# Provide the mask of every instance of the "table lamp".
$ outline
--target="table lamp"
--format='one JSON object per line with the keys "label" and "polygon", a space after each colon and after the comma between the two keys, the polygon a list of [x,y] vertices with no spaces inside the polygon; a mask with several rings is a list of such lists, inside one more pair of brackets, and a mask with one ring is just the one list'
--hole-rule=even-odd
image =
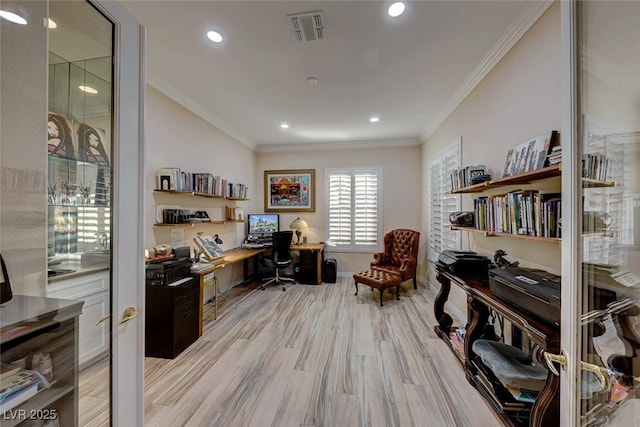
{"label": "table lamp", "polygon": [[290,229],[295,230],[295,233],[297,237],[297,241],[296,244],[299,244],[298,245],[302,243],[301,238],[302,232],[301,230],[308,228],[308,225],[305,220],[302,219],[298,217],[290,224]]}

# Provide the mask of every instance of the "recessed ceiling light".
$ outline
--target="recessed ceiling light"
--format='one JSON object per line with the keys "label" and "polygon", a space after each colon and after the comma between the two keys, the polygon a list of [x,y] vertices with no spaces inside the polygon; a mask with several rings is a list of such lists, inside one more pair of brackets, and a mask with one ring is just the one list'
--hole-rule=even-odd
{"label": "recessed ceiling light", "polygon": [[50,29],[54,29],[57,28],[57,23],[53,20],[50,18],[46,18],[46,28]]}
{"label": "recessed ceiling light", "polygon": [[375,116],[369,119],[370,122],[373,123],[379,122],[379,117]]}
{"label": "recessed ceiling light", "polygon": [[388,14],[392,17],[397,17],[401,15],[404,11],[405,10],[405,6],[404,2],[399,1],[392,3],[388,9]]}
{"label": "recessed ceiling light", "polygon": [[96,89],[89,86],[80,85],[79,88],[81,90],[87,93],[92,94],[96,94],[99,92]]}
{"label": "recessed ceiling light", "polygon": [[281,123],[280,127],[284,129],[288,129],[289,128],[289,124],[285,123]]}
{"label": "recessed ceiling light", "polygon": [[27,21],[25,19],[18,15],[14,13],[2,10],[0,10],[0,18],[2,18],[8,21],[21,25],[26,25]]}
{"label": "recessed ceiling light", "polygon": [[216,43],[220,43],[223,39],[221,34],[219,32],[215,31],[211,31],[207,32],[207,37],[212,41]]}
{"label": "recessed ceiling light", "polygon": [[310,85],[316,85],[320,82],[319,81],[316,77],[309,77],[306,79],[306,83]]}

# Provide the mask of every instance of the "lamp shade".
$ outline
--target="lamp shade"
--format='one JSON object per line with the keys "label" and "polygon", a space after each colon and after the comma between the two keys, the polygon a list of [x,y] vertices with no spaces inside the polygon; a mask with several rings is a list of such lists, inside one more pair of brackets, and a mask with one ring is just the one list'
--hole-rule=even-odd
{"label": "lamp shade", "polygon": [[290,229],[296,230],[300,230],[308,228],[308,225],[306,221],[298,217],[298,218],[293,221],[290,225]]}

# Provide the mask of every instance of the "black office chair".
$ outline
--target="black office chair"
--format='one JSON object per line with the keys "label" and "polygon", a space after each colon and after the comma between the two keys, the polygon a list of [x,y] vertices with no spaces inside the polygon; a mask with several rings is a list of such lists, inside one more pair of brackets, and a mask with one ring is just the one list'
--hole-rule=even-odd
{"label": "black office chair", "polygon": [[283,283],[283,287],[282,290],[285,291],[284,282],[295,282],[294,279],[284,277],[280,277],[280,270],[286,268],[291,265],[293,258],[290,249],[293,233],[292,231],[273,232],[272,239],[272,256],[268,257],[264,257],[260,260],[261,264],[268,268],[273,268],[275,271],[275,276],[263,279],[267,282],[260,284],[260,289],[265,290],[264,286],[274,282],[277,284]]}

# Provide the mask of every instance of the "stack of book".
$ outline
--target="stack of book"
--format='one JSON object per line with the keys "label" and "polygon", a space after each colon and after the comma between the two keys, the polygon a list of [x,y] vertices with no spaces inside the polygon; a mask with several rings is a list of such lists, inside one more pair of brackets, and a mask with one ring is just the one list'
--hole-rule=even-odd
{"label": "stack of book", "polygon": [[476,382],[480,384],[493,403],[500,411],[508,413],[513,412],[531,412],[532,404],[535,400],[535,396],[531,401],[531,395],[527,394],[520,392],[513,392],[522,396],[523,400],[517,399],[511,391],[505,387],[503,383],[496,377],[492,371],[479,361],[473,361],[472,364],[476,371],[475,378]]}
{"label": "stack of book", "polygon": [[39,372],[22,369],[9,364],[2,363],[0,366],[0,413],[3,413],[14,408],[34,396],[39,390],[39,386],[50,387],[48,383]]}
{"label": "stack of book", "polygon": [[561,163],[562,159],[562,145],[558,145],[553,147],[547,157],[548,163],[549,166]]}
{"label": "stack of book", "polygon": [[452,190],[457,190],[491,178],[490,175],[486,174],[486,165],[479,165],[477,166],[469,166],[455,169],[454,171],[450,173],[450,182]]}

